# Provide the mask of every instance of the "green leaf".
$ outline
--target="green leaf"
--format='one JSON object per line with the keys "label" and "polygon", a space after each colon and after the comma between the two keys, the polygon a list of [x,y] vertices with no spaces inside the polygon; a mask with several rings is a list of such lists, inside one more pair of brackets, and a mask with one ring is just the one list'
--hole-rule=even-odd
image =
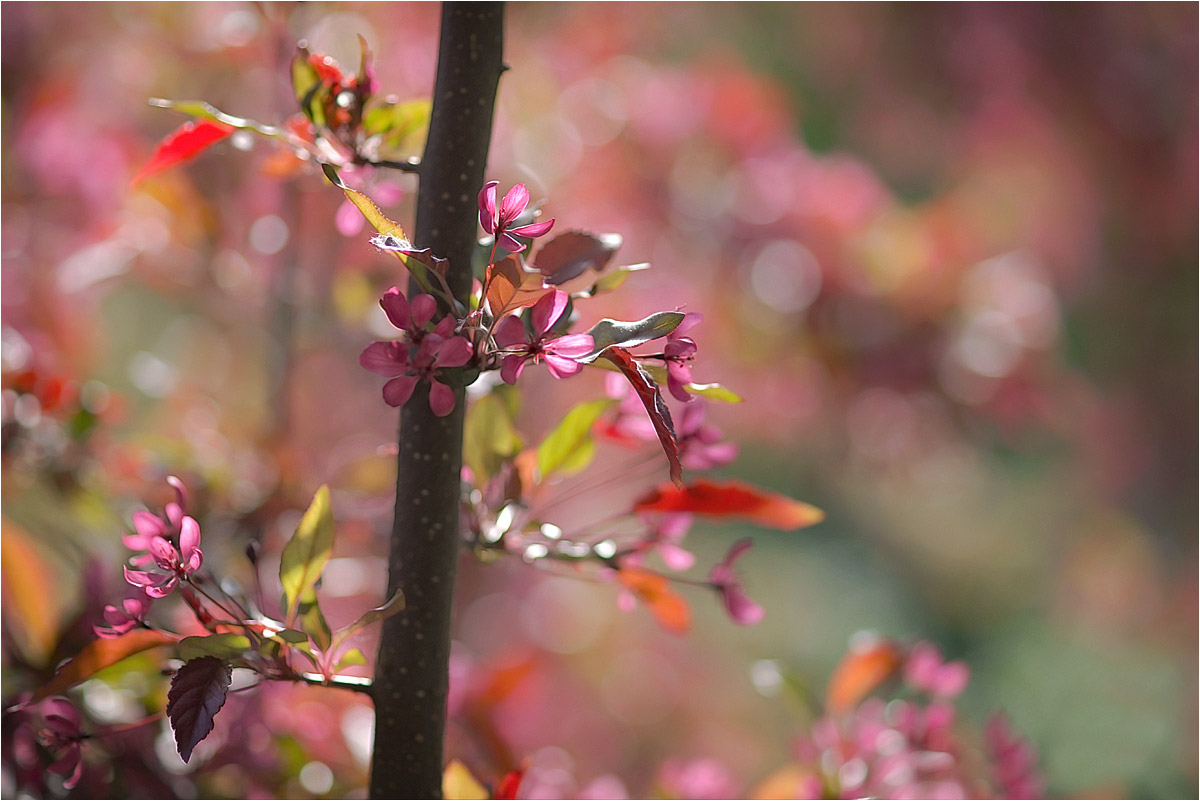
{"label": "green leaf", "polygon": [[366,665],[367,661],[362,652],[356,648],[351,648],[342,654],[335,667],[335,672],[339,672],[349,667]]}
{"label": "green leaf", "polygon": [[323,105],[320,96],[323,85],[319,74],[310,61],[308,51],[301,47],[293,58],[291,65],[291,76],[294,95],[302,111],[318,127],[323,127],[325,122]]}
{"label": "green leaf", "polygon": [[413,100],[400,103],[391,103],[372,108],[365,113],[363,119],[363,126],[368,134],[381,136],[383,145],[388,149],[418,152],[422,149],[424,136],[428,128],[431,112],[431,102],[427,100]]}
{"label": "green leaf", "polygon": [[709,400],[727,403],[741,403],[743,398],[720,384],[716,383],[699,384],[690,383],[683,386],[688,392],[705,398]]}
{"label": "green leaf", "polygon": [[591,434],[591,429],[601,414],[617,402],[615,399],[605,398],[576,404],[553,430],[537,448],[538,470],[543,479],[558,471],[567,473],[578,472],[589,463],[594,453],[594,444]]}
{"label": "green leaf", "polygon": [[473,402],[468,408],[464,428],[463,458],[465,463],[472,471],[477,485],[482,486],[499,470],[502,465],[520,451],[524,443],[514,424],[512,411],[506,398],[518,396],[507,387],[498,387],[490,393]]}
{"label": "green leaf", "polygon": [[591,354],[579,361],[586,363],[594,361],[606,350],[611,347],[631,348],[657,338],[668,336],[682,321],[685,314],[678,312],[658,312],[636,322],[617,321],[606,318],[600,321],[587,332],[593,338],[594,348]]}
{"label": "green leaf", "polygon": [[332,551],[334,535],[334,525],[328,487],[322,486],[318,490],[293,536],[283,550],[280,566],[280,579],[285,595],[286,619],[290,625],[295,619],[302,601],[315,608],[315,586]]}
{"label": "green leaf", "polygon": [[301,596],[297,611],[297,617],[303,631],[321,651],[327,651],[331,644],[331,630],[319,606],[314,585],[306,590]]}
{"label": "green leaf", "polygon": [[579,297],[591,297],[616,290],[625,282],[632,273],[651,268],[649,263],[641,263],[617,268],[600,277],[589,289],[574,293]]}
{"label": "green leaf", "polygon": [[292,144],[292,141],[285,132],[278,128],[262,124],[250,119],[236,117],[223,112],[204,101],[176,101],[158,98],[152,98],[148,103],[152,106],[171,109],[195,117],[216,121],[235,128],[250,130],[263,135],[273,137]]}
{"label": "green leaf", "polygon": [[334,649],[341,645],[347,638],[373,623],[383,620],[396,614],[404,609],[405,601],[403,592],[398,588],[388,601],[381,606],[367,611],[353,622],[338,630],[334,636],[333,645]]}
{"label": "green leaf", "polygon": [[251,642],[245,635],[229,633],[200,636],[189,636],[180,641],[178,648],[179,658],[186,662],[202,657],[211,656],[227,661],[241,657],[245,653],[253,648]]}

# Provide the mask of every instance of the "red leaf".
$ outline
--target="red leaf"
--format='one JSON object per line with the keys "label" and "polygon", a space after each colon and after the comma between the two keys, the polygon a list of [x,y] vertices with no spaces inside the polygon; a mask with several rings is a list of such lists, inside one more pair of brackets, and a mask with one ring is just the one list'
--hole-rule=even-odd
{"label": "red leaf", "polygon": [[498,320],[509,312],[535,304],[552,289],[543,285],[542,273],[527,270],[523,267],[519,256],[512,254],[492,266],[488,283],[487,296],[488,307],[494,319]]}
{"label": "red leaf", "polygon": [[174,729],[178,752],[185,763],[189,761],[193,748],[212,731],[214,718],[225,702],[227,691],[231,681],[231,668],[217,657],[207,656],[188,661],[181,667],[172,680],[168,695],[167,714]]}
{"label": "red leaf", "polygon": [[660,624],[669,631],[683,635],[689,631],[691,622],[690,609],[685,599],[674,592],[666,578],[653,572],[636,568],[623,568],[618,573],[619,582],[632,591],[645,602]]}
{"label": "red leaf", "polygon": [[890,641],[881,639],[853,648],[844,656],[835,669],[828,684],[826,703],[830,713],[839,714],[851,710],[870,693],[894,675],[902,665],[902,655],[898,646]]}
{"label": "red leaf", "polygon": [[50,681],[36,692],[29,703],[35,703],[47,697],[61,694],[70,687],[91,677],[101,670],[137,653],[156,647],[174,643],[175,637],[150,629],[135,629],[114,638],[95,640],[89,643],[74,657],[64,664]]}
{"label": "red leaf", "polygon": [[705,479],[698,479],[688,486],[677,488],[664,484],[636,502],[634,511],[687,512],[714,517],[741,517],[765,526],[785,530],[802,528],[820,522],[825,514],[815,507],[780,494],[766,491],[735,481],[717,482]]}
{"label": "red leaf", "polygon": [[501,779],[494,792],[493,798],[499,800],[510,800],[517,799],[520,785],[525,773],[525,769],[518,769],[507,773]]}
{"label": "red leaf", "polygon": [[136,186],[149,177],[170,167],[195,157],[205,149],[232,134],[236,129],[232,126],[212,120],[188,121],[160,143],[147,163],[132,180],[131,186]]}
{"label": "red leaf", "polygon": [[603,270],[621,244],[621,236],[611,234],[600,237],[582,231],[570,231],[559,235],[544,244],[538,252],[534,265],[546,278],[547,284],[560,285],[580,275],[589,269],[597,273]]}
{"label": "red leaf", "polygon": [[602,353],[603,357],[613,362],[628,379],[642,402],[652,422],[670,465],[670,477],[675,486],[682,487],[682,468],[677,441],[670,414],[658,386],[623,347],[611,346]]}

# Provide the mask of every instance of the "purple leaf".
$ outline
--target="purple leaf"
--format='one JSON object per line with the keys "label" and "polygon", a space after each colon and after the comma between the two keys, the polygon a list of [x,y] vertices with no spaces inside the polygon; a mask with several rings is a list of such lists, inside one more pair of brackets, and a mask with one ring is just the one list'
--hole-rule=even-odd
{"label": "purple leaf", "polygon": [[231,681],[231,668],[217,657],[208,656],[188,661],[179,670],[172,680],[168,696],[167,714],[174,730],[178,751],[184,762],[188,762],[195,746],[212,731],[214,718],[225,702],[227,691]]}
{"label": "purple leaf", "polygon": [[571,231],[559,235],[542,246],[537,255],[534,266],[546,276],[546,283],[553,285],[563,284],[590,269],[598,273],[603,270],[623,241],[619,235],[611,234],[600,236],[578,231]]}
{"label": "purple leaf", "polygon": [[670,478],[677,487],[682,487],[682,465],[680,459],[678,444],[670,414],[657,385],[626,350],[614,345],[605,350],[602,356],[615,364],[630,382],[646,410],[651,420],[670,465]]}

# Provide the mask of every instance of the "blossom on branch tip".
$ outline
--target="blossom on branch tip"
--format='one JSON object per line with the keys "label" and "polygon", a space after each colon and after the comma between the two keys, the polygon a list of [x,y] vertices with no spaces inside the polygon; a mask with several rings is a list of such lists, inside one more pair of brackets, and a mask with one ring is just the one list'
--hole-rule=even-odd
{"label": "blossom on branch tip", "polygon": [[126,566],[124,570],[126,581],[133,586],[141,588],[152,598],[161,598],[170,594],[180,580],[186,580],[202,566],[203,555],[199,547],[201,536],[199,525],[194,518],[184,517],[181,523],[178,547],[166,538],[160,536],[152,538],[149,544],[149,552],[161,573],[133,570]]}
{"label": "blossom on branch tip", "polygon": [[550,231],[555,220],[512,227],[518,218],[524,213],[529,201],[529,194],[524,184],[516,184],[505,194],[498,209],[496,203],[498,181],[489,181],[481,190],[478,196],[479,216],[481,226],[485,232],[494,236],[499,246],[512,253],[517,253],[525,250],[525,245],[514,237],[534,238],[542,236]]}
{"label": "blossom on branch tip", "polygon": [[166,504],[161,514],[156,515],[144,510],[135,511],[132,516],[135,532],[122,534],[123,543],[132,550],[145,552],[132,558],[130,562],[136,565],[147,564],[154,560],[149,552],[153,539],[160,538],[177,543],[181,532],[182,523],[187,513],[187,499],[186,490],[180,479],[174,476],[167,476],[167,482],[175,490],[176,500]]}
{"label": "blossom on branch tip", "polygon": [[144,621],[153,599],[145,592],[144,588],[140,587],[136,596],[125,599],[119,606],[111,604],[104,606],[103,617],[106,625],[97,625],[93,627],[94,633],[101,638],[115,638],[139,626]]}
{"label": "blossom on branch tip", "polygon": [[719,592],[723,603],[732,620],[741,625],[753,625],[761,621],[766,613],[763,607],[752,600],[746,595],[740,579],[732,565],[753,546],[753,540],[743,539],[733,545],[723,560],[709,571],[708,580],[710,585]]}
{"label": "blossom on branch tip", "polygon": [[584,368],[578,360],[589,355],[594,347],[593,338],[587,334],[565,335],[561,336],[551,331],[565,311],[569,298],[565,292],[556,289],[546,295],[533,306],[529,316],[533,334],[527,335],[525,324],[520,317],[508,316],[499,324],[494,335],[495,343],[505,354],[501,369],[501,379],[510,384],[515,384],[522,372],[527,361],[544,361],[553,376],[560,379],[574,375]]}
{"label": "blossom on branch tip", "polygon": [[905,661],[904,670],[905,682],[915,690],[926,692],[935,698],[952,699],[961,694],[969,682],[969,669],[965,662],[959,661],[944,662],[940,649],[934,644],[922,641],[913,646]]}

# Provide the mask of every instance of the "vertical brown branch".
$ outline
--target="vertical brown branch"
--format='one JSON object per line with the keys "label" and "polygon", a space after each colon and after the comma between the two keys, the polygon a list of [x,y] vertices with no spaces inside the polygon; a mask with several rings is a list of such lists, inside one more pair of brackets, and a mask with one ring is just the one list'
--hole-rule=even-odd
{"label": "vertical brown branch", "polygon": [[[400,587],[406,595],[406,610],[384,623],[374,682],[376,725],[370,792],[372,798],[440,798],[450,637],[450,618],[459,542],[459,507],[462,437],[465,401],[460,389],[454,413],[440,419],[429,410],[427,385],[422,385],[401,411],[395,514],[390,544],[389,593]],[[471,285],[470,264],[477,237],[477,193],[484,181],[496,91],[502,68],[504,3],[444,3],[442,14],[439,56],[428,141],[421,165],[414,243],[450,260],[449,284],[457,296],[464,299]]]}

